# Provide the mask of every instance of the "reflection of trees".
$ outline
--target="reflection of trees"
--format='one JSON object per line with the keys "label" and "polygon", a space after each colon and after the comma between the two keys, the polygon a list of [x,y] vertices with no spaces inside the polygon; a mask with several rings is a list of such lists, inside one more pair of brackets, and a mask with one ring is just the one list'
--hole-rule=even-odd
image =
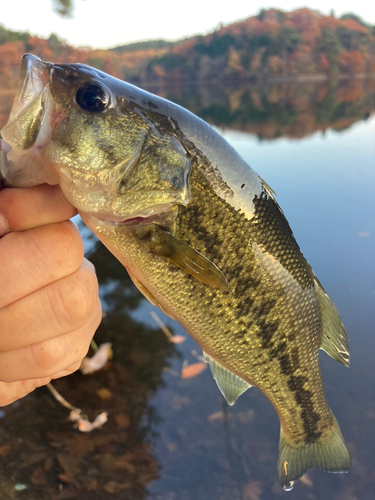
{"label": "reflection of trees", "polygon": [[[89,257],[96,267],[102,291],[106,314],[96,336],[97,342],[108,341],[113,342],[114,356],[109,367],[93,375],[85,377],[78,373],[55,382],[55,386],[71,403],[84,409],[92,417],[104,409],[109,412],[109,421],[99,430],[88,435],[72,430],[72,424],[66,421],[67,412],[54,401],[45,390],[37,391],[19,403],[6,408],[0,436],[0,491],[6,492],[6,499],[23,498],[30,500],[58,500],[66,499],[95,500],[109,497],[124,500],[139,500],[144,498],[147,484],[159,476],[159,466],[153,455],[149,439],[150,426],[158,420],[148,400],[162,383],[161,376],[168,355],[172,354],[172,346],[161,332],[135,320],[130,314],[139,307],[143,299],[131,282],[124,269],[101,244],[96,243]],[[29,486],[24,493],[16,493],[13,486],[18,483]]]}
{"label": "reflection of trees", "polygon": [[[284,136],[295,138],[301,138],[317,131],[324,131],[330,128],[343,130],[359,120],[365,119],[375,110],[375,81],[371,79],[358,79],[354,80],[332,80],[321,82],[303,82],[292,81],[280,83],[258,84],[244,84],[233,86],[187,86],[150,88],[152,92],[160,95],[183,106],[214,125],[248,132],[257,136],[261,139],[272,139]],[[9,93],[2,93],[0,88],[0,128],[5,125],[10,110],[12,97]]]}
{"label": "reflection of trees", "polygon": [[330,128],[342,130],[359,120],[366,119],[375,110],[375,81],[370,80],[348,80],[344,81],[330,80],[322,82],[302,82],[292,81],[281,83],[270,83],[262,85],[252,84],[243,84],[234,88],[227,86],[181,86],[176,88],[166,87],[150,90],[185,107],[210,123],[219,126],[252,133],[262,139],[272,139],[283,136],[301,138],[317,131],[324,131]]}

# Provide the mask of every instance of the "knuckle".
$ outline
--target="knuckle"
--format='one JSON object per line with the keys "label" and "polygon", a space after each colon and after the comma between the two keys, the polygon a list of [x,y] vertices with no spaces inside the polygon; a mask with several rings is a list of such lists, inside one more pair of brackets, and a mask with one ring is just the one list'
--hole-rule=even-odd
{"label": "knuckle", "polygon": [[67,334],[47,341],[40,344],[30,346],[32,361],[40,377],[51,376],[64,370],[69,367],[78,363],[84,358],[88,351],[89,347],[89,341],[79,332],[74,332],[71,334]]}
{"label": "knuckle", "polygon": [[25,233],[24,241],[28,248],[28,254],[33,259],[33,263],[40,272],[51,274],[51,279],[54,279],[56,275],[69,274],[78,268],[83,258],[83,242],[75,226],[69,221],[65,221],[40,227]]}
{"label": "knuckle", "polygon": [[68,367],[53,375],[52,379],[56,379],[70,375],[80,369],[81,364],[82,360],[79,360],[79,361]]}
{"label": "knuckle", "polygon": [[[19,210],[18,190],[17,188],[10,188],[2,190],[0,198],[0,210],[6,217],[9,223],[11,218],[12,214],[17,213]],[[13,224],[10,223],[11,229]]]}
{"label": "knuckle", "polygon": [[83,359],[87,354],[90,346],[90,341],[87,337],[83,332],[81,334],[77,332],[78,336],[80,337],[77,341],[75,347],[71,352],[69,358],[69,362],[64,365],[64,368],[73,366],[79,363],[80,364]]}
{"label": "knuckle", "polygon": [[61,328],[75,329],[88,322],[91,317],[94,313],[98,300],[98,285],[95,273],[86,268],[82,265],[76,272],[52,284],[49,298],[48,305],[54,316],[55,320]]}
{"label": "knuckle", "polygon": [[63,365],[67,356],[66,349],[62,344],[62,338],[57,338],[38,344],[30,345],[31,357],[32,361],[40,373],[47,375],[54,373]]}
{"label": "knuckle", "polygon": [[66,264],[73,261],[76,269],[82,261],[84,252],[82,239],[75,225],[69,221],[64,221],[52,226],[58,226],[59,230],[59,236],[58,240],[55,244],[56,258],[61,259],[62,263]]}

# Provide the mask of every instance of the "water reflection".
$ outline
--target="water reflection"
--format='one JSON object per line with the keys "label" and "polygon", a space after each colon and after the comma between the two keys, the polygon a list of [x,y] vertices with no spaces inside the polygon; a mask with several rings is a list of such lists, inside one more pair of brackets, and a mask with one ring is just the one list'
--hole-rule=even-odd
{"label": "water reflection", "polygon": [[[294,81],[257,84],[242,82],[226,86],[213,84],[200,86],[192,85],[179,86],[149,87],[148,90],[183,106],[210,123],[223,128],[246,132],[256,136],[261,140],[271,140],[279,137],[302,138],[319,131],[325,132],[327,129],[344,130],[359,120],[367,120],[375,108],[375,79],[351,79],[349,80],[328,80],[317,82],[308,82]],[[13,81],[2,86],[0,80],[0,107],[0,129],[6,123],[17,83]]]}
{"label": "water reflection", "polygon": [[[67,420],[68,411],[58,405],[45,389],[33,393],[18,403],[4,408],[0,438],[0,488],[6,499],[20,498],[49,500],[73,498],[87,499],[106,498],[106,493],[118,498],[133,500],[144,498],[147,484],[159,476],[160,467],[152,449],[150,427],[158,422],[158,414],[148,400],[162,384],[162,373],[173,353],[173,347],[162,332],[132,318],[131,311],[136,310],[144,299],[132,284],[123,268],[99,242],[87,240],[90,247],[89,257],[96,267],[101,286],[101,294],[106,314],[96,336],[98,342],[109,341],[113,343],[115,353],[112,361],[106,369],[93,376],[83,376],[79,374],[54,382],[54,386],[72,404],[85,409],[91,418],[104,409],[109,412],[109,421],[100,431],[87,435],[78,433]],[[26,487],[23,491],[16,492],[15,486]]]}
{"label": "water reflection", "polygon": [[292,492],[284,494],[276,483],[274,467],[276,461],[279,429],[277,417],[272,407],[258,390],[252,389],[239,398],[234,407],[223,406],[220,396],[208,373],[204,373],[199,380],[191,380],[189,386],[168,379],[168,388],[188,398],[190,404],[172,416],[167,408],[168,401],[164,391],[157,393],[154,401],[163,419],[158,427],[164,440],[157,441],[156,451],[164,470],[160,479],[151,485],[151,491],[163,498],[194,500],[275,499],[281,494],[293,500],[347,500],[372,498],[375,490],[374,459],[375,441],[373,432],[375,368],[372,359],[375,348],[374,327],[375,267],[373,263],[375,224],[375,142],[375,120],[373,116],[368,121],[359,122],[344,132],[328,131],[324,137],[320,133],[303,141],[283,139],[269,143],[260,142],[248,134],[228,131],[223,134],[241,154],[279,194],[278,199],[304,253],[340,311],[351,342],[351,369],[345,369],[322,352],[320,356],[328,402],[338,419],[352,455],[353,465],[348,475],[331,475],[311,469],[301,481],[297,481]]}
{"label": "water reflection", "polygon": [[244,131],[257,136],[261,140],[271,140],[279,137],[302,138],[319,131],[325,131],[330,128],[337,130],[344,130],[359,120],[366,120],[375,109],[375,79],[351,80],[340,81],[334,80],[319,82],[295,82],[252,84],[241,83],[235,86],[227,87],[211,85],[198,87],[192,86],[153,88],[148,89],[183,106],[210,123],[220,127],[240,131]]}
{"label": "water reflection", "polygon": [[[115,356],[106,370],[92,376],[74,375],[56,382],[57,389],[73,404],[85,408],[91,417],[104,409],[109,411],[109,421],[103,428],[88,435],[78,434],[67,420],[67,411],[59,407],[44,388],[1,412],[0,449],[0,499],[55,500],[74,498],[89,500],[113,498],[117,500],[156,498],[162,500],[269,500],[288,496],[292,500],[371,500],[375,490],[373,425],[375,420],[374,391],[375,370],[373,360],[375,350],[373,301],[375,296],[374,243],[375,135],[375,81],[354,81],[343,82],[289,83],[260,86],[240,85],[234,88],[210,86],[150,89],[184,106],[222,129],[228,140],[274,189],[304,253],[341,312],[351,342],[352,364],[349,371],[323,354],[321,360],[328,401],[337,417],[353,457],[353,467],[348,475],[330,475],[311,470],[287,495],[276,483],[276,466],[279,431],[278,419],[272,406],[257,389],[250,390],[231,408],[225,404],[208,370],[191,379],[183,380],[179,376],[183,360],[196,361],[193,350],[200,351],[192,339],[175,347],[158,328],[149,314],[154,309],[136,290],[123,268],[85,228],[81,227],[87,253],[97,269],[105,315],[97,335],[97,342],[112,342]],[[4,122],[11,105],[11,93],[0,93],[0,121]],[[180,326],[158,313],[179,334],[185,334]]]}

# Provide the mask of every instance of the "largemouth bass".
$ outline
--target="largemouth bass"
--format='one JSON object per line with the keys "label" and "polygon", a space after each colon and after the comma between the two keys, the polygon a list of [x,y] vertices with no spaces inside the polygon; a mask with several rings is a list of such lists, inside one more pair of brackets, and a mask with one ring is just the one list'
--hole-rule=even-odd
{"label": "largemouth bass", "polygon": [[350,465],[350,457],[336,420],[326,401],[318,356],[319,347],[347,367],[349,363],[348,340],[338,312],[300,251],[287,221],[270,188],[244,161],[221,136],[207,124],[181,107],[85,65],[46,63],[31,55],[24,55],[21,65],[21,82],[8,123],[1,132],[10,150],[2,166],[2,175],[8,185],[26,187],[45,182],[60,185],[67,198],[79,211],[86,224],[125,266],[135,284],[147,299],[180,323],[202,348],[218,386],[230,405],[249,387],[257,386],[273,404],[281,421],[278,467],[279,483],[287,490],[307,470],[314,467],[330,472],[346,472]]}

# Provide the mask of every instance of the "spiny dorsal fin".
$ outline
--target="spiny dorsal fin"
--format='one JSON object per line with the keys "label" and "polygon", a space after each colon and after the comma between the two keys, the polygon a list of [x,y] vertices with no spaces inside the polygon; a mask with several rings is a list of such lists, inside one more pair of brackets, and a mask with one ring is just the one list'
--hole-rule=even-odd
{"label": "spiny dorsal fin", "polygon": [[159,226],[155,225],[153,229],[152,244],[152,251],[158,255],[165,258],[191,275],[199,281],[212,287],[227,291],[231,291],[225,277],[215,264],[189,245],[177,239],[170,233]]}
{"label": "spiny dorsal fin", "polygon": [[265,190],[268,195],[275,201],[275,197],[277,196],[277,193],[261,178],[259,174],[257,174],[258,177],[261,182],[262,183]]}
{"label": "spiny dorsal fin", "polygon": [[249,388],[251,387],[251,385],[232,373],[217,362],[211,357],[205,353],[203,353],[204,357],[209,364],[213,377],[217,384],[219,389],[229,405],[233,405],[239,396]]}
{"label": "spiny dorsal fin", "polygon": [[322,326],[323,331],[322,340],[320,348],[333,358],[348,367],[349,365],[349,345],[347,335],[337,310],[331,299],[317,280],[314,280],[314,283],[320,306],[322,318]]}

